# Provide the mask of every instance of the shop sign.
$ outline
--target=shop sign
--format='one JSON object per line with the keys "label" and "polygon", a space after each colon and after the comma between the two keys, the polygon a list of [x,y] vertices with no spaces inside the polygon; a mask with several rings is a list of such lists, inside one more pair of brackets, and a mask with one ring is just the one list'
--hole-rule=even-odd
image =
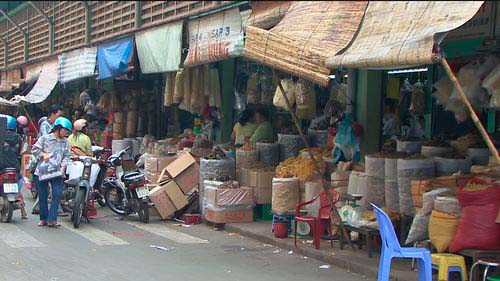
{"label": "shop sign", "polygon": [[241,17],[238,7],[222,12],[190,21],[188,25],[189,31],[189,49],[187,57],[184,63],[185,66],[189,66],[218,61],[232,57],[241,56],[243,52],[243,31]]}

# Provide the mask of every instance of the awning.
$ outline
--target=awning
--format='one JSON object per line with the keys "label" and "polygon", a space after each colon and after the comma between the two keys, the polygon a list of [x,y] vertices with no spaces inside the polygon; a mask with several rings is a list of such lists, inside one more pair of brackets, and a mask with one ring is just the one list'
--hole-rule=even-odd
{"label": "awning", "polygon": [[33,63],[25,66],[24,65],[22,69],[24,76],[24,82],[29,84],[30,83],[35,80],[38,79],[39,76],[43,66],[43,62],[36,62],[38,63]]}
{"label": "awning", "polygon": [[182,36],[183,22],[180,21],[137,33],[135,36],[138,56],[142,73],[159,73],[164,72],[177,71],[181,62]]}
{"label": "awning", "polygon": [[72,51],[67,53],[63,53],[58,56],[59,63],[58,70],[59,81],[62,83],[66,83],[76,79],[93,76],[95,71],[96,62],[97,48],[95,47],[91,47],[89,48],[84,48]]}
{"label": "awning", "polygon": [[329,68],[334,69],[339,67],[354,68],[400,68],[418,65],[435,63],[437,58],[433,51],[434,44],[440,42],[445,36],[436,36],[437,34],[449,31],[459,27],[473,17],[481,6],[484,1],[370,1],[358,34],[349,47],[342,55],[334,55],[329,57],[326,63]]}
{"label": "awning", "polygon": [[40,74],[38,79],[32,90],[23,98],[24,101],[30,103],[39,103],[45,100],[50,94],[54,88],[58,81],[58,76],[57,72],[58,68],[58,60],[53,60],[48,62],[44,63]]}
{"label": "awning", "polygon": [[280,21],[284,16],[292,3],[292,1],[254,1],[250,3],[252,11],[247,23],[248,26],[252,26],[264,29],[269,29],[273,27],[280,22]]}
{"label": "awning", "polygon": [[98,46],[98,52],[97,56],[98,60],[98,65],[99,79],[101,80],[115,77],[125,73],[128,71],[128,67],[131,60],[133,49],[133,37],[130,37],[122,39],[103,44]]}
{"label": "awning", "polygon": [[268,31],[247,25],[244,56],[250,59],[301,77],[321,85],[326,86],[329,82],[330,70],[326,68],[325,62],[327,57],[336,54],[347,46],[352,39],[359,26],[367,5],[368,1],[295,1],[290,7],[283,19],[275,27]]}
{"label": "awning", "polygon": [[241,56],[243,52],[243,43],[244,39],[241,16],[238,7],[221,12],[189,21],[188,25],[189,31],[189,50],[184,65],[189,66],[218,61],[232,57]]}

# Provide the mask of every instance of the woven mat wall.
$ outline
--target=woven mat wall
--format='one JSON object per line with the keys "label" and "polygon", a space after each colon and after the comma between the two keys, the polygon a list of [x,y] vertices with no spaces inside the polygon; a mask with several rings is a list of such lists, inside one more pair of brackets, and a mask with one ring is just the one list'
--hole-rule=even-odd
{"label": "woven mat wall", "polygon": [[247,26],[244,56],[248,58],[306,79],[325,86],[328,84],[330,70],[326,68],[325,62],[327,57],[336,54],[348,45],[358,28],[367,5],[367,1],[297,1],[292,3],[286,14],[280,22],[269,31],[255,27]]}
{"label": "woven mat wall", "polygon": [[433,46],[436,41],[435,34],[452,30],[459,27],[474,16],[484,1],[370,1],[358,34],[349,48],[341,55],[332,55],[326,62],[327,67],[333,69],[343,66],[349,68],[393,68],[435,63],[435,57],[433,53]]}

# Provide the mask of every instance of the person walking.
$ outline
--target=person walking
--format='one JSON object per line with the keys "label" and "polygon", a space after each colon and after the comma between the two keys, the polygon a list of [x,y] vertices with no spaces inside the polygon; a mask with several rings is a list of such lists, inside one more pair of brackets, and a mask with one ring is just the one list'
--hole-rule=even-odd
{"label": "person walking", "polygon": [[[79,119],[74,122],[73,127],[73,133],[68,137],[68,141],[71,147],[71,152],[76,156],[92,156],[92,145],[90,137],[86,135],[87,126],[88,122],[84,119]],[[79,147],[75,149],[75,147]]]}
{"label": "person walking", "polygon": [[[35,170],[35,174],[38,178],[39,189],[40,219],[39,226],[47,226],[57,228],[61,226],[57,222],[58,210],[60,202],[60,196],[62,191],[65,169],[70,160],[70,149],[69,144],[66,138],[68,134],[72,131],[72,125],[70,121],[63,117],[58,117],[53,124],[53,128],[50,133],[39,138],[32,149],[32,154],[39,160]],[[52,201],[49,210],[48,206],[49,182],[51,186],[51,197]]]}

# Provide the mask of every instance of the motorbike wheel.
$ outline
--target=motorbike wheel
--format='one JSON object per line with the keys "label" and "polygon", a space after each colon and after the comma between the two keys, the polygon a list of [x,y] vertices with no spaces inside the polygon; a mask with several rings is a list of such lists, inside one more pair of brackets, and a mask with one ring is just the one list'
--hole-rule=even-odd
{"label": "motorbike wheel", "polygon": [[14,207],[14,202],[8,201],[8,200],[7,196],[3,196],[3,205],[1,210],[0,211],[0,218],[3,223],[9,223],[12,219],[13,213],[15,206]]}
{"label": "motorbike wheel", "polygon": [[75,201],[75,206],[74,206],[71,218],[73,223],[74,228],[78,228],[81,222],[81,219],[83,215],[84,207],[85,201],[84,203],[85,196],[84,192],[78,192]]}
{"label": "motorbike wheel", "polygon": [[144,223],[149,223],[149,208],[148,204],[140,202],[142,200],[138,200],[137,207],[138,205],[138,209],[137,212],[141,221]]}
{"label": "motorbike wheel", "polygon": [[98,190],[94,191],[94,200],[98,201],[96,202],[101,206],[99,207],[103,207],[107,206],[105,201],[104,199],[98,191],[96,191]]}
{"label": "motorbike wheel", "polygon": [[105,204],[115,213],[119,215],[127,215],[127,213],[123,205],[124,205],[123,200],[125,195],[121,189],[114,187],[110,187],[106,189],[104,196]]}

